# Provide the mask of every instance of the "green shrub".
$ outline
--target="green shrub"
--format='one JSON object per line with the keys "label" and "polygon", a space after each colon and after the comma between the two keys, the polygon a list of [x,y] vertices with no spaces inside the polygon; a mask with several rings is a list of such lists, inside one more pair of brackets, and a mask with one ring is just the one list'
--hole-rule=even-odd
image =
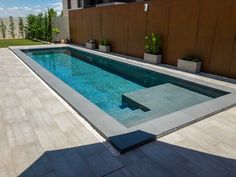
{"label": "green shrub", "polygon": [[157,35],[153,33],[152,34],[145,37],[145,44],[144,49],[146,53],[155,54],[159,54],[160,52],[161,45],[161,41],[160,36]]}
{"label": "green shrub", "polygon": [[99,45],[109,46],[110,44],[111,43],[107,40],[100,40]]}
{"label": "green shrub", "polygon": [[10,21],[9,28],[9,33],[12,38],[15,39],[15,26],[14,17],[12,16],[9,17]]}
{"label": "green shrub", "polygon": [[43,13],[42,12],[37,15],[35,15],[31,14],[27,16],[27,24],[25,29],[26,31],[26,38],[33,39],[35,39],[45,41],[52,42],[53,29],[52,24],[52,18],[56,17],[57,16],[57,12],[53,9],[49,9]]}
{"label": "green shrub", "polygon": [[187,57],[183,57],[180,59],[194,62],[201,62],[201,59],[198,58],[193,56],[189,56]]}
{"label": "green shrub", "polygon": [[54,34],[56,38],[56,42],[59,41],[58,35],[60,34],[60,29],[55,27],[56,28],[52,28],[52,34]]}
{"label": "green shrub", "polygon": [[92,39],[90,40],[88,40],[87,43],[92,43],[96,44],[96,41]]}
{"label": "green shrub", "polygon": [[6,29],[7,31],[6,26],[4,23],[2,19],[0,19],[0,29],[2,34],[2,38],[5,39],[6,37]]}
{"label": "green shrub", "polygon": [[24,38],[25,27],[24,22],[22,17],[19,17],[18,27],[19,31],[19,33],[21,36],[21,38]]}
{"label": "green shrub", "polygon": [[56,35],[58,35],[60,33],[60,29],[58,28],[52,28],[52,33]]}

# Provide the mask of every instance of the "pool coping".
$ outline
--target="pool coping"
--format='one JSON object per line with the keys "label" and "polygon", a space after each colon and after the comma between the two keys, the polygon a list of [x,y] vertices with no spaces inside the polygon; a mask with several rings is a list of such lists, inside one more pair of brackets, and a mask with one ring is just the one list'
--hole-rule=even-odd
{"label": "pool coping", "polygon": [[[128,59],[124,57],[114,55],[100,52],[73,45],[65,44],[61,44],[57,45],[24,46],[8,47],[14,53],[27,65],[43,80],[82,116],[87,121],[108,141],[120,152],[123,153],[139,146],[178,129],[198,121],[236,105],[236,89],[226,86],[216,84],[196,78],[189,77],[187,73],[183,75],[184,72],[175,72],[171,69],[165,68],[165,69],[141,62]],[[148,121],[129,128],[126,127],[114,119],[94,104],[81,95],[33,60],[23,52],[20,50],[47,48],[57,48],[59,47],[68,47],[98,55],[114,60],[146,69],[165,74],[185,80],[210,87],[228,92],[230,92],[229,94],[222,96],[200,104]]]}

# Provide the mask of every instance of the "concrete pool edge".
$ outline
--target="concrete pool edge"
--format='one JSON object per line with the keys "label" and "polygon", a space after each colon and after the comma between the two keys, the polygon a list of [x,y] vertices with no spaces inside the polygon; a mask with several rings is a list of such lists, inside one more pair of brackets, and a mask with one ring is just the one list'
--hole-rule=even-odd
{"label": "concrete pool edge", "polygon": [[[236,104],[236,92],[234,89],[227,87],[224,88],[224,90],[229,91],[233,91],[233,93],[218,98],[221,99],[214,99],[205,103],[205,104],[201,106],[197,105],[159,118],[138,125],[130,128],[127,128],[112,118],[107,114],[88,100],[75,91],[55,76],[41,66],[26,55],[20,50],[25,49],[52,48],[65,47],[70,47],[88,52],[90,52],[90,50],[75,46],[67,45],[48,45],[46,46],[38,46],[30,47],[32,46],[22,47],[10,47],[11,50],[27,65],[43,80],[68,103],[94,127],[99,133],[122,153],[155,139],[156,135],[158,137],[167,133],[169,133],[177,129],[207,117],[210,115],[220,112],[225,109],[232,107]],[[216,84],[216,89],[223,90],[221,85],[218,88]],[[212,83],[206,86],[212,87]],[[206,81],[204,81],[201,83],[205,85]],[[103,55],[103,52],[98,54]],[[176,119],[171,119],[172,116]],[[139,65],[143,65],[140,62]],[[145,64],[145,70],[147,67]],[[156,71],[160,72],[159,70]]]}

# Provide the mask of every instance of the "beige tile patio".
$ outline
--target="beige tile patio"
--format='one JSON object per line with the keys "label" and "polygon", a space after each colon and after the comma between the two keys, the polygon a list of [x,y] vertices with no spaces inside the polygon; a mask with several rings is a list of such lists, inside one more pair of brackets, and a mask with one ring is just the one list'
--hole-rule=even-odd
{"label": "beige tile patio", "polygon": [[0,177],[14,177],[20,175],[23,177],[30,176],[43,177],[50,176],[54,177],[95,176],[132,176],[143,177],[147,176],[178,177],[194,176],[205,177],[235,177],[236,169],[236,107],[233,108],[174,132],[159,139],[156,142],[150,143],[118,157],[114,156],[97,138],[82,122],[82,118],[72,112],[43,84],[11,53],[9,49],[0,49]]}

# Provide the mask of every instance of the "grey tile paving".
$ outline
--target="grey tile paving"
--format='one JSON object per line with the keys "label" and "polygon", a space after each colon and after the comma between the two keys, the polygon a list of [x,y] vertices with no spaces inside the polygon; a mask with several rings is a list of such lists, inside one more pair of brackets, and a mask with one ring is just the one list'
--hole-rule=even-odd
{"label": "grey tile paving", "polygon": [[165,136],[153,143],[148,144],[137,149],[116,157],[78,120],[36,77],[7,49],[0,49],[0,177],[14,177],[18,176],[23,177],[88,177],[98,176],[115,177],[147,177],[206,177],[235,177],[236,171],[236,107],[230,109],[187,127]]}
{"label": "grey tile paving", "polygon": [[[9,47],[12,51],[37,74],[54,90],[83,116],[86,120],[92,124],[94,128],[98,131],[121,152],[125,152],[150,141],[154,140],[155,136],[159,137],[165,134],[193,123],[236,105],[236,90],[233,85],[228,86],[228,83],[221,84],[215,80],[214,81],[198,76],[189,74],[164,67],[137,62],[123,58],[83,48],[73,45],[43,45],[39,46],[25,46]],[[139,98],[140,106],[144,99],[147,106],[152,110],[145,112],[142,110],[133,110],[132,113],[122,118],[118,115],[122,112],[116,112],[116,120],[107,114],[62,81],[37,63],[28,56],[21,50],[24,49],[29,50],[37,48],[54,48],[67,47],[83,51],[85,50],[90,53],[94,53],[99,56],[108,57],[107,59],[118,61],[150,70],[148,71],[140,70],[136,72],[126,72],[126,74],[132,74],[140,77],[148,74],[148,76],[155,80],[155,77],[161,77],[164,73],[166,79],[175,85],[164,84],[153,90],[153,88],[143,89],[149,92],[145,93],[141,91],[141,95],[145,95],[145,100],[143,97]],[[194,90],[208,96],[215,98],[210,100],[204,96],[188,91],[190,90]],[[51,110],[51,109],[56,111],[61,109],[50,107],[50,103],[46,108]],[[164,94],[148,95],[154,91],[157,92],[161,92]],[[121,115],[125,115],[128,109],[131,112],[127,107]],[[193,106],[190,106],[203,101],[207,101]],[[159,107],[157,110],[152,105]],[[183,87],[189,88],[188,90],[181,88]],[[181,109],[187,106],[186,110]],[[156,71],[154,75],[151,71]],[[44,97],[43,102],[47,101]],[[163,104],[158,104],[159,102],[163,102]],[[166,98],[162,99],[162,95]],[[147,104],[151,100],[151,104]],[[160,100],[157,104],[156,100]],[[156,99],[149,99],[154,98],[155,95]],[[171,111],[169,107],[173,108]],[[130,135],[135,136],[131,138]],[[160,75],[157,73],[163,73]],[[115,121],[119,119],[119,122]],[[178,85],[179,87],[173,86]]]}
{"label": "grey tile paving", "polygon": [[112,173],[105,176],[106,177],[129,177],[133,176],[127,169],[123,168],[122,168],[118,170],[117,170]]}

